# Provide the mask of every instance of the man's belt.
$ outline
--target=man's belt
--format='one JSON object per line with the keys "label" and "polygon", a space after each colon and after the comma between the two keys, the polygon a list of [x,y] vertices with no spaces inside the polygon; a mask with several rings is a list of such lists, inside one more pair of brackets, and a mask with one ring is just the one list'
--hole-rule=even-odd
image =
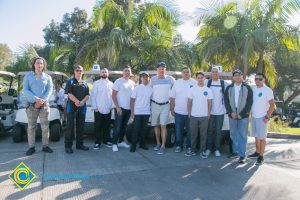
{"label": "man's belt", "polygon": [[153,100],[151,100],[152,102],[158,105],[165,105],[169,103],[169,101],[161,103],[159,103]]}

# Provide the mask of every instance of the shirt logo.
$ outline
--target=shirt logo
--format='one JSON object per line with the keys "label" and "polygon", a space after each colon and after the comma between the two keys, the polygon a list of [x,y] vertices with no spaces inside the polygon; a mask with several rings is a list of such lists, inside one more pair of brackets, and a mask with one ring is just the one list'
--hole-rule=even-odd
{"label": "shirt logo", "polygon": [[192,86],[194,85],[190,85],[190,88],[194,87]]}
{"label": "shirt logo", "polygon": [[209,95],[208,94],[207,90],[206,92],[205,90],[203,94],[205,95],[203,96],[205,96]]}
{"label": "shirt logo", "polygon": [[36,175],[32,172],[28,166],[26,166],[22,161],[14,170],[11,174],[8,175],[9,178],[22,190],[26,188],[36,177]]}
{"label": "shirt logo", "polygon": [[262,97],[263,93],[261,91],[258,95],[258,97]]}

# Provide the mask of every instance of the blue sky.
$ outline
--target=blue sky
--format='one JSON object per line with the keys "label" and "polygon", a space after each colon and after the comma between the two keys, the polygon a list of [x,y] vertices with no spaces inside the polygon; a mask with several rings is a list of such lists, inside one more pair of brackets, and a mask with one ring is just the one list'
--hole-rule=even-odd
{"label": "blue sky", "polygon": [[[96,0],[0,0],[0,43],[5,43],[15,52],[21,44],[35,44],[44,45],[43,30],[51,21],[53,19],[57,22],[61,22],[63,15],[68,12],[72,12],[75,7],[78,7],[87,11],[89,17],[91,16],[92,8],[95,4]],[[196,7],[200,7],[196,0],[175,0],[177,3],[181,13],[186,16],[191,16],[177,30],[182,34],[184,39],[192,42],[195,38],[199,28],[194,26],[194,21],[192,17]],[[297,15],[291,19],[291,24],[298,25],[300,17]]]}

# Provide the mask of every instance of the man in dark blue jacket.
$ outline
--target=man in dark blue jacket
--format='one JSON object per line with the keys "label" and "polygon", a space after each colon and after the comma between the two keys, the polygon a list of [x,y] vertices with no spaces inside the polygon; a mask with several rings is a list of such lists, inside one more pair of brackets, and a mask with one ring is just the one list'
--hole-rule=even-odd
{"label": "man in dark blue jacket", "polygon": [[248,133],[249,113],[251,109],[253,102],[253,92],[250,86],[243,82],[243,76],[241,71],[238,69],[233,71],[233,78],[234,82],[226,88],[224,97],[225,99],[225,105],[229,118],[230,132],[230,136],[232,141],[232,145],[233,153],[229,157],[235,157],[239,156],[239,163],[241,164],[245,163],[246,154],[246,149]]}

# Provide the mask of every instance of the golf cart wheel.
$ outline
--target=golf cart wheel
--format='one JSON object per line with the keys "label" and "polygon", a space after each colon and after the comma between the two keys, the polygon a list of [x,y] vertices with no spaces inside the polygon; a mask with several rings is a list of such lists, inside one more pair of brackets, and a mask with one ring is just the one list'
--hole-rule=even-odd
{"label": "golf cart wheel", "polygon": [[61,132],[61,128],[59,123],[55,122],[54,122],[50,124],[50,140],[56,142],[60,140]]}
{"label": "golf cart wheel", "polygon": [[126,138],[129,143],[132,143],[132,139],[133,127],[133,123],[132,123],[128,124],[128,125],[126,129],[126,133],[125,131],[126,135]]}
{"label": "golf cart wheel", "polygon": [[176,136],[175,129],[174,127],[169,127],[171,128],[167,128],[167,134],[166,143],[166,147],[173,147],[175,144],[176,140]]}
{"label": "golf cart wheel", "polygon": [[19,124],[15,124],[13,128],[12,135],[13,142],[18,143],[23,141],[23,137],[26,132],[25,128],[23,128],[25,127]]}

